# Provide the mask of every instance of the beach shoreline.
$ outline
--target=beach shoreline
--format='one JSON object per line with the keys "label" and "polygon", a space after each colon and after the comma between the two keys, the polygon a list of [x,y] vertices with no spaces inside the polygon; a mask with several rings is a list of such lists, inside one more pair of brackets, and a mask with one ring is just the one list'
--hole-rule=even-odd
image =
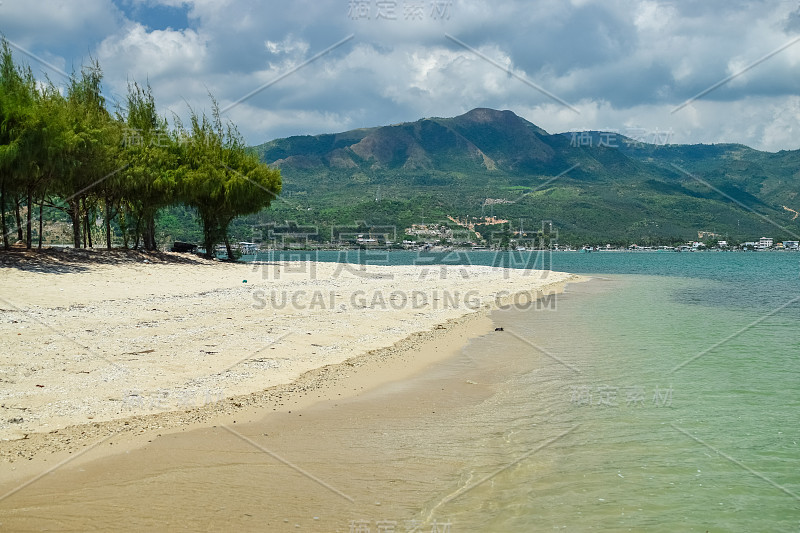
{"label": "beach shoreline", "polygon": [[[347,531],[366,520],[395,522],[399,531],[431,526],[433,512],[443,528],[449,518],[436,511],[442,494],[457,488],[464,465],[471,464],[472,453],[448,455],[446,433],[471,428],[473,410],[494,403],[510,378],[545,363],[542,355],[515,336],[514,317],[530,313],[511,309],[473,314],[401,342],[382,358],[367,353],[348,364],[334,365],[310,382],[317,387],[284,395],[282,406],[272,411],[261,401],[187,424],[138,432],[125,430],[85,441],[79,450],[36,455],[33,460],[12,462],[13,476],[0,481],[4,527],[31,529],[82,529],[89,515],[94,525],[118,531],[135,531],[158,524],[164,527],[286,531],[302,528],[311,531]],[[456,520],[455,528],[461,532],[469,523]]]}
{"label": "beach shoreline", "polygon": [[[271,377],[279,382],[253,380],[225,390],[234,392],[194,405],[162,404],[159,412],[107,412],[97,419],[46,426],[0,442],[0,460],[20,466],[23,459],[31,468],[16,468],[11,477],[18,478],[35,466],[34,458],[49,458],[50,464],[59,457],[66,458],[98,440],[121,435],[135,437],[156,430],[163,432],[206,424],[225,417],[241,417],[250,412],[287,411],[328,399],[353,395],[414,375],[438,360],[451,356],[465,340],[491,331],[490,311],[502,306],[536,301],[534,297],[560,290],[568,282],[581,281],[581,276],[541,271],[514,271],[489,267],[448,267],[450,274],[436,266],[434,280],[420,280],[418,267],[365,267],[361,265],[321,264],[281,262],[265,265],[282,276],[250,281],[250,291],[289,290],[293,295],[303,291],[324,291],[334,286],[344,301],[352,301],[356,292],[380,294],[384,303],[402,291],[446,295],[473,293],[477,305],[435,309],[433,298],[421,307],[389,305],[355,317],[356,309],[325,308],[312,310],[295,304],[288,318],[305,325],[335,314],[348,315],[353,329],[373,328],[394,333],[377,339],[349,344],[332,357],[303,361],[290,372]],[[197,261],[192,265],[141,263],[141,258],[129,265],[91,266],[74,273],[11,271],[7,277],[20,288],[18,301],[44,277],[72,276],[72,280],[57,280],[45,291],[41,287],[27,299],[35,305],[13,308],[18,315],[34,314],[42,308],[70,312],[65,303],[86,302],[103,311],[110,300],[110,307],[130,307],[130,302],[150,302],[161,284],[174,283],[171,296],[179,305],[205,294],[209,281],[217,291],[227,291],[239,312],[234,318],[254,311],[241,308],[241,275],[252,277],[256,266]],[[114,301],[114,283],[106,279],[106,289],[100,297],[95,293],[80,294],[82,287],[74,287],[76,279],[96,279],[95,286],[109,276],[139,279],[155,274],[159,282],[124,291],[126,298]],[[319,343],[307,342],[298,346],[267,345],[279,356],[295,361],[303,350],[319,350]],[[320,325],[311,337],[328,343],[338,335],[339,323],[332,323],[325,336]],[[186,284],[188,270],[211,277],[193,286]],[[53,296],[66,288],[74,292],[65,300]],[[2,404],[8,421],[10,401],[7,397]],[[217,315],[232,315],[230,306]],[[404,322],[405,329],[393,327],[397,321]],[[219,322],[218,316],[210,316],[210,323]],[[32,381],[47,381],[41,374]],[[258,306],[258,298],[252,297],[252,306]],[[16,325],[10,319],[2,327]],[[165,375],[170,368],[158,368]],[[261,370],[276,370],[268,365]],[[207,370],[200,378],[211,376]]]}

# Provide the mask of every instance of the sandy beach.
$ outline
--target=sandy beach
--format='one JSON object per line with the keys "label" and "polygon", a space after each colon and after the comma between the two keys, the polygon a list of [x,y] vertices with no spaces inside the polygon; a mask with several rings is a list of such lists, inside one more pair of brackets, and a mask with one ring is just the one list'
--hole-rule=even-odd
{"label": "sandy beach", "polygon": [[[35,259],[22,259],[0,269],[2,284],[0,334],[5,339],[0,361],[0,379],[3,383],[0,404],[0,453],[5,463],[42,455],[74,452],[93,440],[112,434],[136,435],[151,429],[165,429],[200,424],[222,414],[234,414],[248,409],[275,410],[372,389],[382,382],[403,379],[452,354],[452,349],[423,347],[445,335],[462,340],[490,331],[488,312],[502,306],[530,306],[537,296],[580,278],[564,273],[471,266],[370,266],[304,262],[228,264],[175,254],[82,257],[74,252],[53,252]],[[12,477],[23,475],[16,467]]]}

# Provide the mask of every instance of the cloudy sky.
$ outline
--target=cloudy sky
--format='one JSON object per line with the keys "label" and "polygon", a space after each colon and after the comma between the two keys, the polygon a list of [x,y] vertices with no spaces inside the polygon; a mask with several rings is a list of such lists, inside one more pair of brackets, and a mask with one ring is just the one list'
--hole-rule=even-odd
{"label": "cloudy sky", "polygon": [[769,151],[800,148],[800,5],[799,1],[689,0],[534,0],[530,1],[434,0],[67,0],[1,0],[0,30],[15,47],[16,57],[57,82],[95,56],[105,71],[107,97],[123,100],[128,79],[150,82],[163,113],[186,115],[187,105],[207,111],[209,90],[252,145],[288,135],[327,133],[433,117],[455,116],[476,107],[507,108],[552,133],[587,129],[617,131],[637,138],[684,143],[738,142]]}

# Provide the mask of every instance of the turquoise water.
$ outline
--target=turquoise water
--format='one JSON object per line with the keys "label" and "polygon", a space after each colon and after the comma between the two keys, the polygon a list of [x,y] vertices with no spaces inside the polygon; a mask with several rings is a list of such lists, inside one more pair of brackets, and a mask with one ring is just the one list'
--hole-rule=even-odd
{"label": "turquoise water", "polygon": [[[756,313],[770,311],[794,297],[800,296],[800,252],[706,252],[686,253],[664,252],[502,252],[480,251],[420,252],[370,250],[349,250],[345,251],[276,251],[260,254],[255,258],[261,261],[282,260],[307,260],[384,265],[488,265],[501,267],[545,269],[584,274],[633,274],[707,280],[704,284],[686,288],[680,297],[689,302],[694,301],[701,305],[716,307],[736,307]],[[800,305],[789,306],[786,312],[800,313]],[[247,255],[246,260],[252,261],[255,257]]]}
{"label": "turquoise water", "polygon": [[422,252],[377,250],[309,251],[273,251],[261,253],[257,256],[245,256],[243,260],[306,260],[394,265],[414,265],[438,264],[461,265],[466,264],[499,266],[518,268],[546,268],[577,273],[601,273],[658,275],[726,280],[733,276],[738,280],[745,279],[751,272],[763,270],[770,273],[768,278],[800,281],[800,252],[704,252],[686,253],[664,252],[597,252],[589,253],[567,252],[512,252],[470,251]]}
{"label": "turquoise water", "polygon": [[[704,293],[708,280],[632,275],[572,286],[558,301],[556,311],[511,312],[495,317],[507,331],[524,339],[489,336],[468,347],[474,357],[517,349],[520,358],[530,358],[531,367],[508,380],[494,400],[478,407],[469,417],[472,427],[481,429],[473,466],[462,473],[462,482],[440,502],[466,488],[470,490],[436,508],[436,512],[469,531],[800,531],[800,386],[798,319],[788,308],[748,328],[759,317],[751,308],[705,304],[693,295]],[[481,485],[472,484],[504,469]],[[718,290],[725,290],[725,284],[711,283]]]}
{"label": "turquoise water", "polygon": [[[493,317],[506,331],[474,340],[464,352],[477,366],[490,365],[495,353],[510,354],[516,363],[491,398],[455,416],[446,440],[435,445],[468,458],[455,480],[437,489],[435,497],[421,503],[423,519],[451,523],[454,531],[800,531],[800,254],[792,253],[511,253],[473,252],[434,256],[400,252],[369,256],[357,253],[318,252],[307,256],[318,260],[402,264],[492,264],[516,267],[532,266],[593,275],[593,282],[570,285],[552,308],[499,311]],[[301,253],[291,251],[269,259],[300,259]]]}

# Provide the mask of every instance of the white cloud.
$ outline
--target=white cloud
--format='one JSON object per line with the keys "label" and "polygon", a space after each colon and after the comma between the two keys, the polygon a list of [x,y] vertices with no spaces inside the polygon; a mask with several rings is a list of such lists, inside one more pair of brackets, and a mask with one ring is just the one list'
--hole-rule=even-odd
{"label": "white cloud", "polygon": [[0,6],[0,29],[6,37],[27,48],[39,48],[73,46],[87,55],[90,43],[97,38],[117,30],[122,20],[122,14],[111,0],[85,0],[78,4],[64,0],[38,0],[34,2],[27,0],[4,0]]}
{"label": "white cloud", "polygon": [[279,42],[267,40],[265,42],[266,49],[272,54],[293,54],[305,55],[309,49],[309,44],[305,41],[297,39],[290,35],[285,39]]}
{"label": "white cloud", "polygon": [[764,151],[778,151],[782,149],[797,149],[797,134],[800,130],[800,97],[796,96],[781,97],[760,97],[746,98],[733,102],[720,102],[699,100],[675,113],[672,105],[643,105],[619,109],[604,101],[582,100],[576,104],[582,114],[577,115],[555,104],[547,104],[518,110],[518,114],[552,133],[571,131],[598,130],[613,131],[624,133],[638,132],[651,139],[662,138],[668,134],[671,143],[686,144],[740,143]]}
{"label": "white cloud", "polygon": [[229,114],[229,118],[239,126],[246,125],[248,133],[253,136],[258,135],[265,139],[268,132],[278,129],[299,129],[309,131],[342,132],[362,126],[350,117],[335,113],[322,111],[294,109],[267,110],[246,104],[242,104],[233,109]]}
{"label": "white cloud", "polygon": [[194,30],[160,30],[148,31],[144,26],[135,23],[128,26],[122,34],[110,36],[101,42],[98,48],[98,57],[105,65],[113,65],[114,71],[124,67],[131,75],[140,79],[144,77],[158,77],[167,73],[171,76],[202,74],[207,42]]}
{"label": "white cloud", "polygon": [[[215,94],[223,106],[295,69],[315,54],[352,33],[356,38],[253,96],[228,113],[253,145],[277,136],[320,133],[434,116],[451,116],[479,106],[511,109],[551,132],[579,129],[621,128],[631,125],[672,130],[680,142],[743,142],[763,149],[798,148],[797,108],[800,78],[794,74],[800,62],[800,42],[675,113],[669,113],[677,105],[791,39],[800,11],[790,3],[673,0],[539,1],[453,0],[446,21],[433,18],[427,0],[422,20],[408,20],[398,0],[396,20],[352,20],[346,0],[298,0],[279,4],[232,0],[117,0],[139,4],[132,14],[156,4],[187,8],[188,29],[149,30],[140,21],[128,20],[110,0],[87,0],[76,10],[70,2],[46,0],[32,4],[20,0],[5,0],[0,9],[0,29],[66,70],[92,53],[99,57],[112,92],[124,95],[127,78],[150,81],[160,106],[185,114],[186,102],[200,110],[208,107],[207,90]],[[499,64],[581,109],[579,115],[445,37],[445,33],[455,36]]]}
{"label": "white cloud", "polygon": [[636,6],[634,13],[634,21],[639,32],[662,32],[675,23],[677,13],[674,7],[670,5],[665,5],[655,1],[645,1]]}

